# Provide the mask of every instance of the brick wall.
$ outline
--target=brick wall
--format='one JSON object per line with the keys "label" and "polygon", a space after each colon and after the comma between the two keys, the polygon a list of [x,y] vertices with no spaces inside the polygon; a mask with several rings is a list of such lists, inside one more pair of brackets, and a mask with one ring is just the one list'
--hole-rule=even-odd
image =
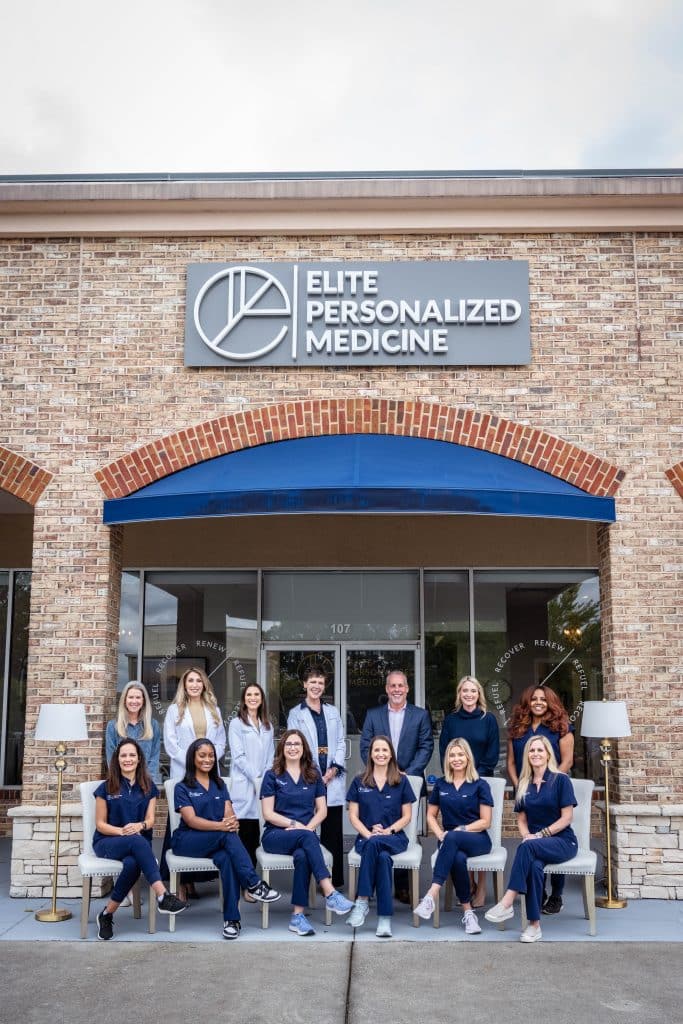
{"label": "brick wall", "polygon": [[[683,725],[681,617],[681,502],[670,470],[680,464],[682,431],[683,250],[680,237],[669,233],[638,234],[636,242],[639,294],[638,316],[632,235],[614,234],[253,238],[17,240],[0,241],[0,303],[9,313],[2,328],[3,416],[0,445],[40,469],[47,484],[36,506],[27,728],[33,728],[38,703],[50,698],[82,699],[88,708],[92,742],[73,753],[74,778],[100,755],[103,716],[109,713],[115,669],[120,534],[100,526],[102,490],[95,474],[139,448],[201,423],[246,413],[265,405],[348,399],[435,404],[505,420],[558,438],[626,474],[617,491],[618,523],[602,531],[605,691],[629,700],[634,737],[619,743],[618,800],[673,802],[683,767],[683,747],[673,740]],[[525,258],[530,264],[532,363],[527,367],[284,369],[182,367],[186,264],[199,261],[340,259]],[[47,802],[53,782],[52,755],[28,741],[24,799]]]}

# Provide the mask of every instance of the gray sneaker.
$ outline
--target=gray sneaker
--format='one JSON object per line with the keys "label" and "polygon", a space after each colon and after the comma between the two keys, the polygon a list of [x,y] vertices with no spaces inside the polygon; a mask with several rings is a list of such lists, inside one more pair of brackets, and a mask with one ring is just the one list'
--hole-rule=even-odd
{"label": "gray sneaker", "polygon": [[385,916],[379,916],[376,931],[376,936],[388,938],[392,937],[391,921],[391,917]]}
{"label": "gray sneaker", "polygon": [[478,922],[477,914],[473,910],[469,910],[464,913],[462,920],[466,934],[479,934],[482,930]]}
{"label": "gray sneaker", "polygon": [[428,892],[422,899],[414,909],[413,913],[424,920],[430,920],[434,912],[435,908],[435,904],[432,897]]}
{"label": "gray sneaker", "polygon": [[346,922],[351,928],[358,928],[362,927],[369,912],[368,900],[358,900],[354,905],[352,910]]}

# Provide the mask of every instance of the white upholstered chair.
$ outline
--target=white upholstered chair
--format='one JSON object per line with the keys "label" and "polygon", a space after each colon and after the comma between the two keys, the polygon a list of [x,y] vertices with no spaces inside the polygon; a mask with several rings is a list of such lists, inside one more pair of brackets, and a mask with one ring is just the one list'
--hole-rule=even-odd
{"label": "white upholstered chair", "polygon": [[[504,891],[504,874],[507,858],[507,850],[502,844],[502,825],[506,780],[500,777],[482,777],[489,784],[494,802],[489,833],[492,845],[491,851],[487,854],[468,858],[467,865],[469,870],[475,872],[492,872],[496,903],[502,898]],[[452,878],[448,877],[445,887],[444,908],[447,912],[452,909],[453,889]],[[440,910],[437,902],[433,919],[433,927],[440,927]],[[437,852],[431,858],[432,871],[436,862]],[[499,929],[504,930],[506,922],[501,922]]]}
{"label": "white upholstered chair", "polygon": [[[597,860],[597,854],[590,849],[590,831],[592,796],[594,788],[594,780],[571,779],[577,803],[573,815],[572,826],[578,842],[578,850],[576,856],[564,862],[545,865],[545,875],[559,874],[583,876],[583,891],[584,916],[589,922],[589,935],[596,935],[595,888],[594,882]],[[525,896],[520,895],[521,907],[522,929],[528,925]]]}
{"label": "white upholstered chair", "polygon": [[[79,783],[82,808],[83,840],[83,849],[78,858],[78,865],[82,878],[81,937],[86,939],[90,905],[92,878],[117,877],[123,869],[123,864],[120,860],[98,857],[93,851],[93,837],[95,829],[95,804],[94,793],[102,780]],[[148,931],[153,934],[156,926],[156,896],[150,888],[149,899],[149,912]],[[141,915],[140,878],[132,890],[134,918],[140,919]]]}
{"label": "white upholstered chair", "polygon": [[[422,847],[418,840],[417,832],[419,819],[420,802],[423,780],[421,776],[408,776],[409,781],[416,799],[412,806],[411,820],[405,830],[408,841],[408,847],[404,852],[392,856],[393,869],[406,869],[410,871],[410,883],[411,905],[415,906],[419,899],[419,872],[423,855]],[[356,899],[357,874],[361,863],[361,857],[353,847],[347,855],[349,871],[349,899]],[[413,923],[414,927],[419,927],[419,918],[413,913]]]}

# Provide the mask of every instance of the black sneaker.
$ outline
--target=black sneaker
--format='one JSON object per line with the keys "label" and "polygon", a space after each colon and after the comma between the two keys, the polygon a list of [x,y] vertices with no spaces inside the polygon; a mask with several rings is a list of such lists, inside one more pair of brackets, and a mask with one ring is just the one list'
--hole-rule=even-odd
{"label": "black sneaker", "polygon": [[263,881],[261,881],[257,884],[248,888],[248,892],[257,902],[266,903],[271,903],[280,899],[281,895],[278,891],[272,888]]}
{"label": "black sneaker", "polygon": [[559,913],[562,909],[563,905],[562,897],[554,895],[550,895],[544,903],[542,909],[542,914],[551,915]]}
{"label": "black sneaker", "polygon": [[188,904],[180,899],[174,894],[167,891],[163,895],[162,899],[157,901],[157,907],[159,912],[163,914],[174,915],[179,913],[187,909]]}
{"label": "black sneaker", "polygon": [[241,922],[234,920],[224,922],[223,931],[223,938],[229,940],[237,939],[241,930]]}
{"label": "black sneaker", "polygon": [[100,940],[107,941],[113,938],[113,915],[103,910],[98,914],[96,919],[98,928],[98,937]]}

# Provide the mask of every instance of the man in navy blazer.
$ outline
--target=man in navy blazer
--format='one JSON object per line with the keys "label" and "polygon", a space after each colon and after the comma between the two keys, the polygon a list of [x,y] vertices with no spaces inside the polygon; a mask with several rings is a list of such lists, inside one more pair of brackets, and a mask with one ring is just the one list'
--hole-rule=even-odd
{"label": "man in navy blazer", "polygon": [[[360,757],[366,764],[371,741],[375,735],[382,735],[390,737],[395,750],[399,768],[408,775],[424,776],[424,772],[433,752],[434,744],[431,720],[428,711],[407,702],[409,688],[406,675],[397,669],[388,674],[385,687],[388,699],[387,704],[367,710],[360,741]],[[394,882],[397,898],[402,902],[410,903],[408,888],[408,871],[398,869],[394,874]]]}

